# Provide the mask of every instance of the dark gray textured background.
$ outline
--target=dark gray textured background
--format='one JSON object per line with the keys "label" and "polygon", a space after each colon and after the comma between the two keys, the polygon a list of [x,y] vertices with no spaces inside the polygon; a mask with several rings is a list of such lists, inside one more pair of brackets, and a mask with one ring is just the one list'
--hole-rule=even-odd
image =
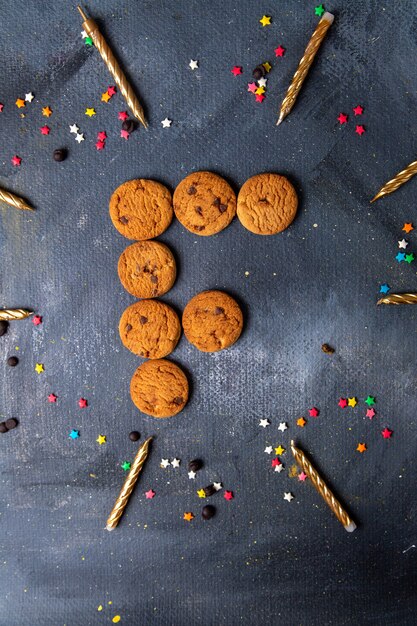
{"label": "dark gray textured background", "polygon": [[[375,308],[379,285],[386,281],[396,290],[417,290],[416,265],[398,265],[394,258],[404,221],[415,220],[416,179],[371,207],[369,200],[389,177],[415,158],[416,67],[415,62],[416,2],[351,1],[325,4],[337,17],[291,116],[277,129],[276,112],[315,24],[314,1],[172,2],[90,1],[87,8],[99,21],[143,99],[150,128],[136,132],[127,143],[120,138],[116,112],[127,108],[118,93],[107,106],[99,98],[112,81],[96,50],[83,47],[81,22],[72,2],[2,2],[1,43],[0,185],[23,194],[38,210],[32,215],[1,206],[1,306],[29,306],[43,316],[43,325],[35,328],[30,321],[15,323],[1,341],[1,418],[18,416],[20,428],[1,437],[0,623],[5,626],[108,624],[119,613],[122,625],[312,624],[415,624],[416,549],[404,550],[417,543],[415,458],[416,312],[415,308]],[[227,177],[237,190],[247,177],[266,170],[286,173],[297,186],[301,201],[297,221],[280,236],[261,238],[244,231],[236,219],[227,230],[211,238],[194,237],[176,221],[160,239],[170,245],[178,258],[179,278],[166,300],[181,310],[192,295],[205,288],[223,288],[244,302],[246,329],[238,344],[221,354],[200,354],[183,337],[172,358],[186,368],[192,382],[192,397],[183,414],[160,422],[136,412],[129,398],[129,380],[139,360],[121,346],[117,331],[119,315],[133,299],[120,286],[116,270],[118,256],[128,243],[113,229],[108,214],[108,197],[119,183],[134,177],[157,178],[173,189],[182,177],[196,169],[210,169]],[[271,471],[265,445],[288,444],[292,436],[311,452],[360,525],[353,535],[346,534],[310,485]],[[134,456],[137,446],[126,437],[131,429],[157,436],[143,475],[118,530],[108,534],[103,526],[124,477],[119,463]],[[233,503],[216,494],[217,518],[203,523],[195,490],[217,479],[236,494]],[[245,91],[252,68],[267,59],[273,63],[265,103],[258,105]],[[187,478],[186,462],[199,455],[206,463],[195,484]],[[352,106],[364,105],[365,136],[355,136]],[[315,404],[322,412],[301,431],[294,421]],[[21,116],[13,102],[31,89],[37,97]],[[372,421],[364,418],[367,394],[376,395],[378,416]],[[337,398],[350,394],[360,398],[358,408],[340,411]],[[51,160],[53,148],[67,145],[70,158],[60,165]],[[159,469],[161,457],[182,458],[181,470]],[[98,130],[108,131],[106,150],[98,154],[93,144]],[[78,146],[68,128],[76,121],[87,140]],[[4,364],[17,345],[21,361],[14,370]],[[336,119],[341,110],[350,114],[348,126],[340,128]],[[320,351],[323,340],[337,347],[331,358]],[[395,431],[391,441],[384,441],[379,433],[385,425]],[[280,43],[288,50],[275,64],[273,49]],[[236,64],[244,67],[244,75],[234,79],[229,69]],[[263,29],[257,20],[266,12],[274,23]],[[362,455],[355,451],[358,441],[366,441],[369,450]],[[49,121],[40,115],[42,105],[54,109]],[[187,509],[197,516],[190,525],[181,519]],[[13,153],[23,157],[21,168],[11,167]],[[83,115],[87,105],[98,110],[93,120]],[[44,138],[37,129],[47,122],[52,134]],[[82,432],[77,442],[67,438],[72,427]],[[89,399],[89,409],[77,408],[80,395]],[[272,420],[268,430],[257,427],[263,416]],[[57,406],[46,402],[50,391],[59,395]],[[143,495],[151,486],[158,494],[150,502]],[[105,447],[94,442],[100,432],[108,437]],[[45,363],[45,374],[34,373],[35,362]],[[281,420],[291,426],[283,435],[276,429]],[[159,122],[168,115],[173,127],[164,130]],[[296,495],[291,505],[283,500],[284,490]],[[190,59],[199,59],[198,71],[188,69]],[[410,234],[410,248],[417,251],[416,233]]]}

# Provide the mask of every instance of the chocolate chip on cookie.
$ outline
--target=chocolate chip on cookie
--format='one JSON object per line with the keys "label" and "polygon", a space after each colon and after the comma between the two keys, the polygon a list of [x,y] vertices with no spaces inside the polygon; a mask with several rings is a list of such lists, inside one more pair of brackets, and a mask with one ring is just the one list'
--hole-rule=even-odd
{"label": "chocolate chip on cookie", "polygon": [[207,236],[220,232],[229,225],[236,213],[236,197],[232,187],[221,177],[208,171],[202,171],[191,174],[181,181],[175,190],[173,198],[175,215],[184,227],[196,234]]}
{"label": "chocolate chip on cookie", "polygon": [[231,346],[237,340],[241,333],[243,325],[243,316],[240,308],[234,299],[226,293],[219,291],[204,291],[190,300],[183,312],[182,322],[185,335],[190,342],[202,352],[215,352]]}
{"label": "chocolate chip on cookie", "polygon": [[184,408],[188,400],[189,388],[187,379],[184,373],[176,364],[164,359],[159,359],[145,362],[137,368],[131,380],[130,391],[132,400],[138,409],[144,413],[159,418],[166,418],[177,414]]}
{"label": "chocolate chip on cookie", "polygon": [[118,264],[118,272],[121,283],[129,293],[139,298],[151,298],[165,294],[173,286],[176,276],[176,267],[175,260],[171,251],[166,245],[159,242],[151,241],[144,241],[135,243],[127,247],[120,256]]}
{"label": "chocolate chip on cookie", "polygon": [[144,241],[156,237],[164,232],[171,223],[173,215],[171,192],[162,184],[152,180],[136,179],[124,183],[115,190],[111,197],[109,206],[111,219],[116,229],[124,236],[129,239]]}
{"label": "chocolate chip on cookie", "polygon": [[179,339],[181,332],[181,326],[177,315],[173,309],[165,303],[155,300],[141,300],[128,307],[122,314],[119,325],[120,338],[124,346],[134,353],[145,358],[160,359],[171,353],[174,349]]}
{"label": "chocolate chip on cookie", "polygon": [[261,235],[271,235],[285,230],[293,221],[297,212],[298,198],[295,189],[286,177],[276,174],[267,173],[254,176],[246,181],[238,194],[237,207],[237,215],[242,225],[251,232]]}

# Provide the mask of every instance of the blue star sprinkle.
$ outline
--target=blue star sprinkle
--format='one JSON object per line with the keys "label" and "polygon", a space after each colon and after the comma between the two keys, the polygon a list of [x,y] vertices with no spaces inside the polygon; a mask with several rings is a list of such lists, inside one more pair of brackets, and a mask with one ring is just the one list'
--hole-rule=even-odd
{"label": "blue star sprinkle", "polygon": [[403,261],[405,261],[405,254],[403,253],[398,252],[395,258],[399,263]]}
{"label": "blue star sprinkle", "polygon": [[79,438],[80,435],[78,430],[74,430],[74,429],[70,432],[69,436],[70,438],[75,439]]}
{"label": "blue star sprinkle", "polygon": [[387,294],[390,290],[390,286],[389,285],[385,283],[380,286],[380,288],[379,292],[383,294]]}

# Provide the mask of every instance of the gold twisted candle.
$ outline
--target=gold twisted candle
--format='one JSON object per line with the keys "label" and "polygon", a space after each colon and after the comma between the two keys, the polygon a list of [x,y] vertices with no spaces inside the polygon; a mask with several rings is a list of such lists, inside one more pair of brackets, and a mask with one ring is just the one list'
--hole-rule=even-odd
{"label": "gold twisted candle", "polygon": [[33,314],[33,312],[28,310],[22,309],[4,309],[0,311],[0,320],[11,321],[17,320],[21,320],[26,318]]}
{"label": "gold twisted candle", "polygon": [[329,28],[334,20],[334,15],[328,12],[325,12],[318,24],[307,46],[303,56],[300,61],[297,69],[294,75],[285,97],[281,105],[279,117],[277,123],[278,126],[290,112],[294,105],[306,77],[309,71],[315,57]]}
{"label": "gold twisted candle", "polygon": [[149,437],[140,447],[133,462],[124,484],[111,512],[107,520],[106,529],[109,531],[113,530],[117,526],[126,506],[137,481],[139,474],[141,471],[148,455],[149,445],[153,437]]}
{"label": "gold twisted candle", "polygon": [[324,481],[301,450],[295,446],[294,441],[291,441],[291,450],[296,461],[299,466],[307,475],[318,492],[322,497],[344,527],[348,532],[352,532],[356,529],[356,525],[344,509],[338,500],[327,486]]}
{"label": "gold twisted candle", "polygon": [[1,188],[0,189],[0,200],[18,209],[34,211],[35,210],[20,197]]}
{"label": "gold twisted candle", "polygon": [[395,191],[412,177],[417,174],[417,160],[408,165],[405,169],[401,171],[392,179],[387,182],[374,197],[370,202],[372,203],[381,197],[389,194]]}
{"label": "gold twisted candle", "polygon": [[83,19],[83,27],[86,32],[91,38],[113,77],[128,106],[134,115],[147,129],[147,125],[142,107],[139,101],[127,79],[119,65],[113,53],[100,32],[96,23],[93,19],[87,17],[79,5],[78,9]]}
{"label": "gold twisted candle", "polygon": [[395,305],[406,304],[417,304],[417,293],[403,293],[399,294],[393,293],[392,294],[385,296],[377,301],[377,305],[384,304],[391,304]]}

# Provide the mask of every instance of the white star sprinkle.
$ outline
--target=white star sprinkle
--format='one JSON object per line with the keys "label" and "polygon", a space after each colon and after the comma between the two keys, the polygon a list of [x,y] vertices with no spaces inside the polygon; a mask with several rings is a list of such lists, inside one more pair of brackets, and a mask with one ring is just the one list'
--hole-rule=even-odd
{"label": "white star sprinkle", "polygon": [[265,448],[264,452],[268,454],[271,454],[273,450],[273,447],[271,446],[269,446]]}
{"label": "white star sprinkle", "polygon": [[405,239],[401,239],[403,240],[398,241],[399,248],[406,249],[408,244],[408,243]]}
{"label": "white star sprinkle", "polygon": [[160,466],[165,469],[170,465],[170,463],[168,459],[161,459],[161,461]]}
{"label": "white star sprinkle", "polygon": [[198,69],[198,61],[194,60],[191,59],[189,65],[189,66],[191,69],[192,70]]}
{"label": "white star sprinkle", "polygon": [[270,424],[269,420],[265,418],[260,420],[259,425],[260,426],[264,428],[265,428],[270,425]]}
{"label": "white star sprinkle", "polygon": [[284,466],[285,465],[281,464],[277,466],[275,466],[274,471],[280,473],[283,471],[284,467]]}
{"label": "white star sprinkle", "polygon": [[213,482],[213,486],[216,491],[218,491],[222,489],[222,483],[220,482]]}
{"label": "white star sprinkle", "polygon": [[180,459],[174,458],[171,462],[172,467],[174,468],[178,468],[180,465]]}
{"label": "white star sprinkle", "polygon": [[87,36],[88,36],[86,31],[84,29],[81,33],[81,35],[83,39],[87,38]]}
{"label": "white star sprinkle", "polygon": [[172,120],[165,118],[165,119],[161,121],[162,127],[165,128],[169,128],[171,126]]}
{"label": "white star sprinkle", "polygon": [[70,133],[77,134],[79,130],[79,127],[75,124],[74,124],[70,126]]}
{"label": "white star sprinkle", "polygon": [[281,430],[279,431],[284,432],[288,427],[286,423],[284,422],[283,422],[279,424],[278,430]]}
{"label": "white star sprinkle", "polygon": [[292,499],[294,499],[294,497],[291,492],[284,492],[284,500],[288,500],[286,501],[291,502]]}
{"label": "white star sprinkle", "polygon": [[258,86],[261,87],[266,87],[267,79],[267,78],[262,77],[264,78],[259,79],[258,82]]}
{"label": "white star sprinkle", "polygon": [[28,92],[30,93],[25,94],[25,101],[30,102],[34,99],[34,94],[32,92]]}
{"label": "white star sprinkle", "polygon": [[188,474],[189,479],[195,479],[196,474],[197,473],[193,471],[189,471]]}
{"label": "white star sprinkle", "polygon": [[81,134],[77,133],[75,139],[79,144],[83,141],[84,141],[84,135],[82,132]]}

